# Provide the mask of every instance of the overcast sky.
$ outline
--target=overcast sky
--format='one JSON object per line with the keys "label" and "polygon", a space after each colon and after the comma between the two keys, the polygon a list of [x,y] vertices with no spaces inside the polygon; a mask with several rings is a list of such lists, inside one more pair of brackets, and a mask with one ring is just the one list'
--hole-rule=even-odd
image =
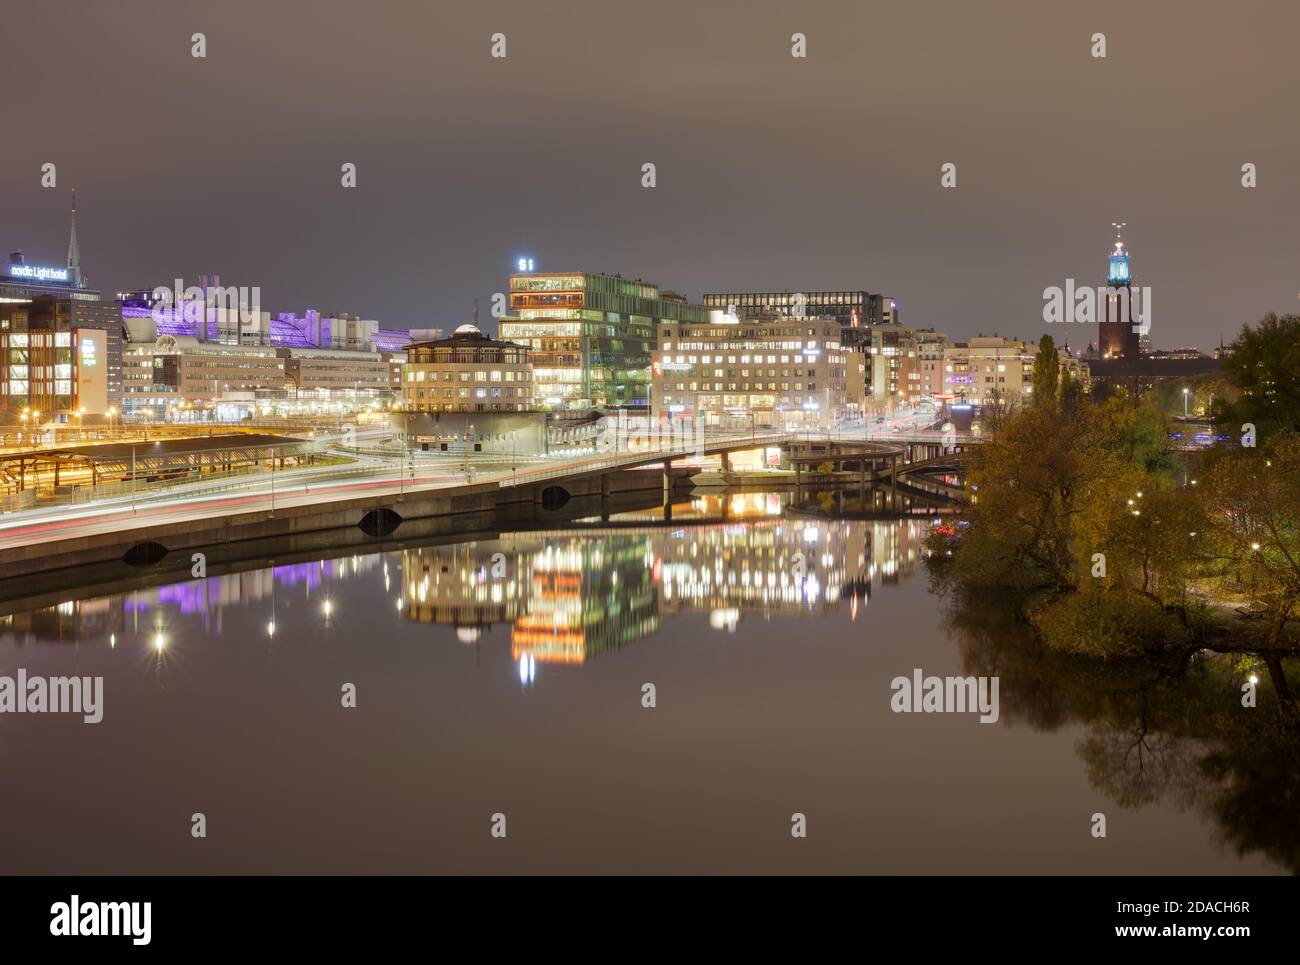
{"label": "overcast sky", "polygon": [[[246,0],[45,0],[9,6],[0,38],[0,244],[42,264],[65,260],[69,190],[77,187],[82,262],[94,285],[109,292],[220,272],[224,284],[261,286],[263,309],[351,311],[395,327],[454,326],[503,288],[515,256],[532,255],[539,270],[621,271],[678,291],[865,289],[895,296],[904,322],[956,334],[1068,335],[1079,346],[1088,336],[1041,320],[1045,286],[1103,283],[1113,221],[1126,221],[1135,284],[1151,286],[1154,343],[1209,347],[1267,311],[1300,311],[1300,77],[1300,4],[1292,2],[816,2],[473,2]],[[57,190],[40,187],[41,164],[57,164]],[[942,163],[957,164],[957,188],[940,187]],[[807,35],[807,59],[791,57],[791,33]],[[342,163],[357,164],[358,187],[340,186]],[[507,35],[507,58],[490,57],[492,33]],[[206,33],[207,58],[191,57],[191,34]],[[1258,188],[1241,187],[1241,166],[1257,164]],[[641,187],[642,163],[657,165],[657,188]],[[1090,56],[1093,33],[1106,33],[1107,58]]]}

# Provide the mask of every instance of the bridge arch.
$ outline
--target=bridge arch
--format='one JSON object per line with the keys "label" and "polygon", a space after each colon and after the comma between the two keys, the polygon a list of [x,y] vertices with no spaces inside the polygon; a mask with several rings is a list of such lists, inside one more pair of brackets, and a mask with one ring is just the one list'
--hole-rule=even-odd
{"label": "bridge arch", "polygon": [[544,509],[554,511],[562,508],[572,499],[572,494],[564,486],[552,484],[543,488],[540,494],[540,501]]}
{"label": "bridge arch", "polygon": [[123,561],[129,565],[137,567],[145,567],[155,565],[163,560],[170,551],[166,546],[156,541],[145,541],[131,546],[122,557]]}

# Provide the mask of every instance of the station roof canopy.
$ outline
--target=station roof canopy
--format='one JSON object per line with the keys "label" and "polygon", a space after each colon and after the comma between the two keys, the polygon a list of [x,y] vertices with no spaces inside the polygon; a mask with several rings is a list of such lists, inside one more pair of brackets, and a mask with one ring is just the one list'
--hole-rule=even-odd
{"label": "station roof canopy", "polygon": [[87,444],[0,454],[0,466],[12,473],[20,463],[31,467],[39,463],[60,464],[67,468],[89,468],[96,477],[131,473],[133,466],[136,474],[187,471],[222,463],[240,465],[274,457],[297,455],[312,450],[316,444],[310,440],[266,434],[230,433],[232,434],[162,440]]}

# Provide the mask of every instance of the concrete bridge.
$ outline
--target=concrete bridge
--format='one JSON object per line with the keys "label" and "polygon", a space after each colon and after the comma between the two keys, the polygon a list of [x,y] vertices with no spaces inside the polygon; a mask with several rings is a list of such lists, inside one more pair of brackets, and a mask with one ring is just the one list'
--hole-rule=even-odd
{"label": "concrete bridge", "polygon": [[[54,519],[24,520],[21,515],[7,517],[0,527],[0,578],[123,560],[148,565],[170,554],[191,554],[220,544],[319,533],[323,545],[329,531],[358,528],[377,537],[388,535],[404,521],[467,513],[490,513],[506,505],[514,515],[559,509],[576,496],[601,496],[603,513],[610,495],[652,489],[660,491],[667,506],[676,480],[690,473],[674,466],[688,459],[782,445],[792,437],[785,433],[753,433],[713,437],[655,448],[639,448],[569,460],[540,468],[517,471],[497,467],[482,476],[456,473],[425,480],[408,480],[402,475],[316,485],[311,488],[195,497],[145,505],[86,506]],[[661,466],[659,473],[644,472],[644,467]]]}
{"label": "concrete bridge", "polygon": [[782,446],[796,471],[796,491],[803,486],[804,470],[829,460],[841,469],[855,465],[860,486],[887,480],[893,488],[905,474],[941,468],[959,458],[961,445],[927,441],[893,442],[800,439],[797,434],[752,432],[714,436],[675,445],[601,453],[522,471],[500,467],[481,475],[457,473],[411,480],[401,475],[323,483],[307,489],[187,497],[148,505],[86,506],[62,518],[25,521],[19,514],[0,523],[0,578],[125,561],[145,566],[232,543],[294,538],[299,545],[328,545],[343,530],[359,530],[375,541],[389,535],[404,522],[467,514],[491,514],[516,520],[543,519],[576,497],[599,497],[600,515],[607,515],[612,495],[658,491],[668,517],[675,485],[694,472],[681,464],[705,456],[720,456],[726,473],[731,453]]}

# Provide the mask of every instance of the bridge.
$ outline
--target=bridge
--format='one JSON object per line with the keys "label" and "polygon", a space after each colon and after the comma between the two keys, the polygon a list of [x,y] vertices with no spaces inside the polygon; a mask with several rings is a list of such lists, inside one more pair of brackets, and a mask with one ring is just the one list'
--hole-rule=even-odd
{"label": "bridge", "polygon": [[[268,480],[272,488],[232,493],[187,495],[143,505],[119,500],[68,508],[54,517],[35,518],[19,512],[0,521],[0,578],[86,565],[128,561],[147,565],[171,554],[190,554],[218,544],[320,533],[324,544],[326,531],[358,528],[377,537],[391,534],[401,522],[477,512],[523,520],[561,507],[574,497],[599,497],[603,513],[612,494],[661,489],[666,513],[671,513],[671,497],[676,479],[690,473],[679,465],[703,457],[720,456],[725,467],[732,452],[786,446],[801,460],[797,447],[823,444],[792,433],[752,431],[595,454],[522,470],[499,468],[480,474],[436,466],[424,475],[407,474],[407,467],[370,472],[360,480],[303,481],[276,489],[273,473]],[[904,472],[926,468],[906,457],[921,450],[873,444],[871,458],[890,456],[891,464],[874,466],[873,478],[896,481]],[[866,448],[853,453],[845,448],[840,460],[868,458]],[[831,440],[831,447],[865,447],[865,443]],[[657,465],[658,474],[643,471]]]}
{"label": "bridge", "polygon": [[[374,470],[359,480],[303,481],[276,489],[273,473],[265,478],[271,489],[215,494],[187,494],[138,506],[135,500],[111,500],[60,509],[57,515],[10,514],[0,522],[0,578],[118,560],[148,564],[170,553],[186,553],[219,544],[358,527],[381,536],[390,533],[403,521],[462,513],[491,512],[504,505],[526,506],[528,514],[565,505],[572,496],[597,496],[661,486],[666,498],[671,492],[676,463],[696,458],[780,445],[792,438],[788,433],[747,433],[710,437],[586,456],[521,471],[500,466],[481,474],[434,466],[425,475],[407,475],[407,467]],[[662,477],[641,472],[624,472],[654,465],[662,466]]]}

